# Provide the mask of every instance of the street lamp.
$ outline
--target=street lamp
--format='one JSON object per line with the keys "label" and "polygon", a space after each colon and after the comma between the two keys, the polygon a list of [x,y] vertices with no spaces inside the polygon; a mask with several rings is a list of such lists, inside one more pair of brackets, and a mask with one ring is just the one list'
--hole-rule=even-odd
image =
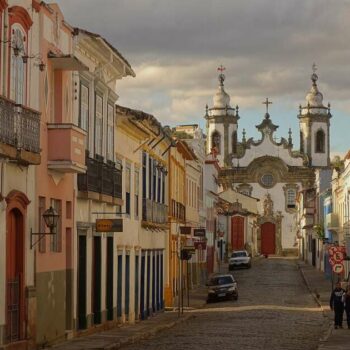
{"label": "street lamp", "polygon": [[[49,229],[49,232],[36,232],[32,232],[32,228],[31,230],[30,237],[30,249],[32,249],[36,244],[40,242],[42,238],[46,235],[52,235],[56,234],[55,228],[56,228],[58,223],[59,215],[55,209],[51,206],[50,207],[50,208],[45,211],[42,216],[46,225]],[[40,236],[38,240],[33,243],[32,239],[34,235],[38,235]]]}

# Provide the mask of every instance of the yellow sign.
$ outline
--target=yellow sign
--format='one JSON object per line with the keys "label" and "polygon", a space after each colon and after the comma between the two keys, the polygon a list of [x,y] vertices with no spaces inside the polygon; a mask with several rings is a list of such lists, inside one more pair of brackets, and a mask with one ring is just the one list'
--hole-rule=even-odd
{"label": "yellow sign", "polygon": [[123,220],[121,219],[96,219],[96,232],[123,232]]}

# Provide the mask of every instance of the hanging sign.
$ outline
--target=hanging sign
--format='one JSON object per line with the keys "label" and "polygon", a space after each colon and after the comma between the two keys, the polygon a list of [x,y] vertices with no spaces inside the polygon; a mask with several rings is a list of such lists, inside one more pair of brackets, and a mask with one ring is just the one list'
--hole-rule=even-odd
{"label": "hanging sign", "polygon": [[203,228],[199,228],[201,229],[194,229],[194,236],[197,237],[205,237],[206,233],[206,230]]}
{"label": "hanging sign", "polygon": [[96,219],[96,232],[123,232],[123,219]]}
{"label": "hanging sign", "polygon": [[205,250],[206,248],[206,242],[204,241],[195,241],[194,244],[195,249],[198,250]]}

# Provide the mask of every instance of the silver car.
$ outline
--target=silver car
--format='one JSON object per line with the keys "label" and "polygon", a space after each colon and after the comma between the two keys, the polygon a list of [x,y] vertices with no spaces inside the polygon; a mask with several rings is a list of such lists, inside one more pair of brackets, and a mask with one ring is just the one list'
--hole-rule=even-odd
{"label": "silver car", "polygon": [[251,266],[251,257],[249,253],[245,250],[238,250],[233,252],[232,253],[231,257],[229,260],[229,270],[232,270],[237,267],[243,267],[250,268]]}

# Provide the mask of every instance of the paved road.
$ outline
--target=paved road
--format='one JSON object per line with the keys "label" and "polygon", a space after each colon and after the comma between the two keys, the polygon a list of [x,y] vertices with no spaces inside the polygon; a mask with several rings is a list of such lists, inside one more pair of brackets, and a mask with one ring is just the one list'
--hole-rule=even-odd
{"label": "paved road", "polygon": [[269,258],[256,261],[250,270],[233,271],[239,285],[239,301],[227,301],[210,304],[202,310],[194,310],[195,318],[142,343],[137,344],[124,348],[130,350],[141,350],[145,349],[168,350],[195,350],[260,349],[278,350],[291,349],[296,350],[317,349],[318,342],[327,328],[328,324],[306,288],[298,271],[294,260]]}

